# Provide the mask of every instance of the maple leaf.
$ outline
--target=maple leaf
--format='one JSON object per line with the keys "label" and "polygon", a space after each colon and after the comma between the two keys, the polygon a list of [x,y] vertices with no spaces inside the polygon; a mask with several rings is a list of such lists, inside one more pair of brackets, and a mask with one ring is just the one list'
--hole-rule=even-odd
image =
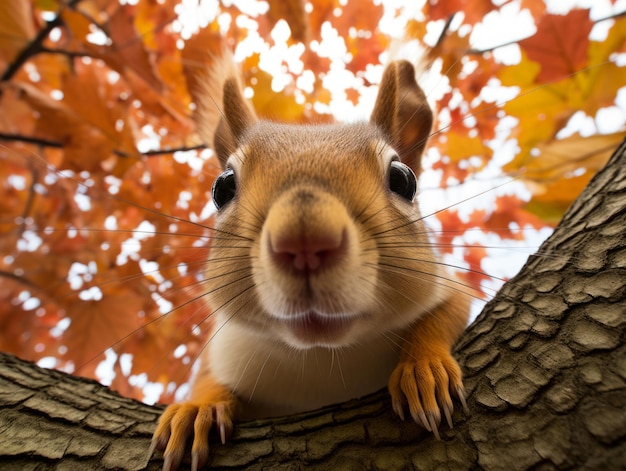
{"label": "maple leaf", "polygon": [[538,83],[548,83],[561,79],[582,69],[587,62],[587,52],[589,45],[589,34],[593,25],[586,10],[572,10],[566,15],[555,15],[549,14],[542,17],[538,23],[536,34],[519,42],[520,47],[525,51],[530,59],[535,61],[542,66],[536,79]]}
{"label": "maple leaf", "polygon": [[[71,356],[88,360],[92,360],[102,354],[112,345],[124,338],[142,325],[141,319],[137,314],[120,316],[118,311],[120,303],[128,307],[129,312],[139,313],[146,310],[146,299],[150,300],[149,296],[138,297],[134,294],[135,287],[126,285],[126,287],[118,286],[106,290],[99,301],[83,301],[78,298],[67,304],[67,314],[71,321],[72,328],[67,330],[64,341]],[[94,361],[77,365],[80,369],[85,368],[93,368],[97,365]]]}
{"label": "maple leaf", "polygon": [[122,75],[125,75],[126,68],[131,69],[150,84],[155,90],[160,90],[163,86],[162,81],[156,76],[154,65],[142,41],[138,40],[137,32],[134,26],[134,21],[133,8],[128,5],[123,5],[116,9],[114,13],[107,23],[107,28],[113,44],[113,49],[102,54],[102,58],[110,65]]}

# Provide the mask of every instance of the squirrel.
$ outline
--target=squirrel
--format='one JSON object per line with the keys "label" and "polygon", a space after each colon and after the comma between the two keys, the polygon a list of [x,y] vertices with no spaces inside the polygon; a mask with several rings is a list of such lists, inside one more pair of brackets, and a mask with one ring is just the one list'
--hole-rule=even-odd
{"label": "squirrel", "polygon": [[420,159],[432,128],[433,114],[417,81],[412,63],[401,60],[386,65],[369,122],[349,124],[289,125],[259,120],[245,100],[237,77],[224,80],[221,119],[214,136],[214,148],[223,171],[213,183],[213,199],[217,210],[205,281],[206,295],[214,317],[214,329],[203,355],[187,401],[167,406],[158,423],[149,453],[164,451],[164,469],[177,469],[184,455],[186,443],[192,436],[192,470],[208,462],[208,431],[216,429],[223,444],[231,434],[234,421],[304,412],[366,395],[387,385],[393,410],[404,420],[405,412],[438,438],[442,413],[452,428],[453,396],[466,408],[461,371],[450,350],[468,322],[471,290],[444,270],[432,245],[417,204]]}

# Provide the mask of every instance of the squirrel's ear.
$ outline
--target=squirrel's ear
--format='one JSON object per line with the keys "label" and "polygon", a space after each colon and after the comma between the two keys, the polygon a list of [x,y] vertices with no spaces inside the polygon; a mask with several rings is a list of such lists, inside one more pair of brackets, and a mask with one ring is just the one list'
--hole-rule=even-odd
{"label": "squirrel's ear", "polygon": [[387,134],[391,144],[398,153],[402,161],[413,169],[415,173],[419,174],[421,156],[432,128],[433,116],[423,91],[418,85],[415,78],[415,69],[410,62],[402,60],[391,63],[385,68],[377,97],[370,121]]}
{"label": "squirrel's ear", "polygon": [[256,122],[256,116],[253,111],[244,98],[238,81],[234,78],[230,78],[225,81],[223,91],[223,106],[222,117],[215,132],[214,139],[214,147],[223,169],[229,156],[240,144],[245,131]]}

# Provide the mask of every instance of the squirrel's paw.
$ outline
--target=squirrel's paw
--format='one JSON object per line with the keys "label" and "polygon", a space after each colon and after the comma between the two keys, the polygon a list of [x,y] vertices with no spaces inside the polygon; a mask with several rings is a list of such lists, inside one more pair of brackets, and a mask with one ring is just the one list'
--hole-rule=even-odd
{"label": "squirrel's paw", "polygon": [[464,393],[461,371],[457,363],[448,351],[440,351],[438,355],[431,351],[401,360],[390,376],[388,387],[391,397],[393,410],[404,420],[404,411],[407,404],[413,420],[417,422],[440,439],[438,427],[441,421],[442,410],[451,429],[453,406],[451,393],[458,398],[466,412],[468,411]]}
{"label": "squirrel's paw", "polygon": [[195,471],[205,465],[208,459],[209,445],[209,432],[213,426],[218,432],[223,445],[232,433],[233,426],[231,401],[224,401],[215,403],[199,403],[189,402],[170,405],[162,415],[155,430],[149,452],[149,458],[157,450],[163,451],[163,471],[176,470],[182,460],[186,447],[187,439],[193,434],[193,441],[191,453],[192,460],[191,469]]}

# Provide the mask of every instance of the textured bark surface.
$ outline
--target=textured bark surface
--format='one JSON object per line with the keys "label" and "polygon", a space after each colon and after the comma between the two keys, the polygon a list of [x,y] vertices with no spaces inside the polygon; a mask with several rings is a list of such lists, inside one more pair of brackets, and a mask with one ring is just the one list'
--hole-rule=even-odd
{"label": "textured bark surface", "polygon": [[[409,421],[401,422],[392,412],[385,391],[360,400],[298,416],[239,424],[229,445],[212,448],[214,469],[357,469],[626,469],[626,143],[622,146],[569,210],[554,234],[489,304],[457,345],[457,355],[464,370],[471,415],[455,414],[455,430],[443,428],[440,442]],[[57,469],[160,469],[159,458],[148,462],[146,453],[160,408],[148,406],[120,397],[94,382],[39,368],[6,355],[0,355],[0,469]]]}

